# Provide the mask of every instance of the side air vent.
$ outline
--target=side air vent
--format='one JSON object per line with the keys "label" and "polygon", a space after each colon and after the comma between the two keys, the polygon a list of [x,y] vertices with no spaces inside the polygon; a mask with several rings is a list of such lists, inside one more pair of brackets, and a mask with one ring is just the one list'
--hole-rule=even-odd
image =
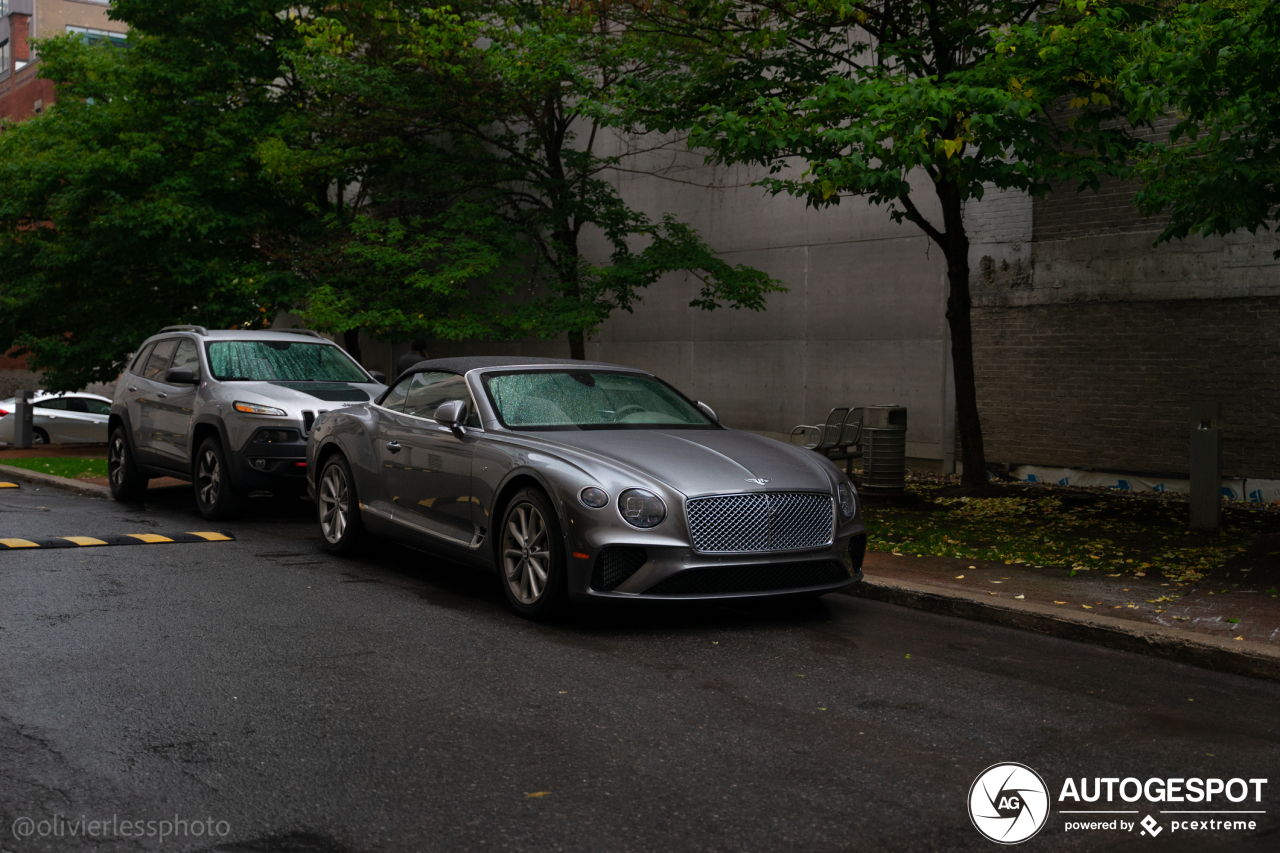
{"label": "side air vent", "polygon": [[643,566],[648,559],[644,548],[631,546],[610,546],[603,549],[597,556],[591,579],[591,588],[600,591],[613,591]]}

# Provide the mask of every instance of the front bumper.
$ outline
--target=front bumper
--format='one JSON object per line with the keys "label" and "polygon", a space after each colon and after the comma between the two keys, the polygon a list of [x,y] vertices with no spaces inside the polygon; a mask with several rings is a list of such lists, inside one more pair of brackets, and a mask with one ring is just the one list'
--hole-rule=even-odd
{"label": "front bumper", "polygon": [[761,554],[702,554],[688,547],[611,544],[590,552],[576,552],[570,556],[570,594],[579,600],[674,601],[697,601],[814,595],[843,590],[861,582],[866,539],[865,531],[848,532],[826,548],[794,552],[772,552]]}
{"label": "front bumper", "polygon": [[[259,429],[241,449],[230,453],[234,477],[239,487],[247,491],[262,490],[296,492],[301,493],[307,490],[306,439],[294,428],[273,426]],[[259,438],[265,433],[277,433],[283,431],[294,432],[294,440],[274,441],[264,441]]]}

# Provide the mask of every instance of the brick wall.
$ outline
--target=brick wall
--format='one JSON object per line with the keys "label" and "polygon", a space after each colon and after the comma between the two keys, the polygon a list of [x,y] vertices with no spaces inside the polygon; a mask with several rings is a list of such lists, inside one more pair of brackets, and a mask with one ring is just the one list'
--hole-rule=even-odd
{"label": "brick wall", "polygon": [[1081,303],[974,308],[978,394],[989,461],[1186,475],[1190,402],[1203,400],[1223,404],[1224,474],[1280,479],[1280,296],[1243,298]]}

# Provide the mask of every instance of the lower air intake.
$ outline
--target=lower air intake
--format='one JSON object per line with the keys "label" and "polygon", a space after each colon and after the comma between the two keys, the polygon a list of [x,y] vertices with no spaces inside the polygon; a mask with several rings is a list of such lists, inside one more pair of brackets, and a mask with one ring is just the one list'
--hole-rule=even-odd
{"label": "lower air intake", "polygon": [[686,570],[667,578],[647,590],[646,595],[687,595],[762,592],[822,586],[848,580],[850,575],[840,561],[831,560],[758,565],[728,566]]}
{"label": "lower air intake", "polygon": [[633,575],[647,560],[646,552],[642,547],[622,546],[610,546],[603,549],[597,556],[591,579],[591,588],[600,591],[612,591]]}

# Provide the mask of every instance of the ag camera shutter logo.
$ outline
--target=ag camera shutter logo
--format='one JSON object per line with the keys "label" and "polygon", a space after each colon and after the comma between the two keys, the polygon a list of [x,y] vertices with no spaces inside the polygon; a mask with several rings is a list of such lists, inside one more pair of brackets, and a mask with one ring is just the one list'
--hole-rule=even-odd
{"label": "ag camera shutter logo", "polygon": [[1010,762],[991,765],[976,778],[969,792],[968,807],[970,818],[976,829],[989,840],[1003,844],[1016,844],[1032,838],[1046,823],[1050,808],[1050,799],[1046,785],[1038,773],[1025,765]]}

